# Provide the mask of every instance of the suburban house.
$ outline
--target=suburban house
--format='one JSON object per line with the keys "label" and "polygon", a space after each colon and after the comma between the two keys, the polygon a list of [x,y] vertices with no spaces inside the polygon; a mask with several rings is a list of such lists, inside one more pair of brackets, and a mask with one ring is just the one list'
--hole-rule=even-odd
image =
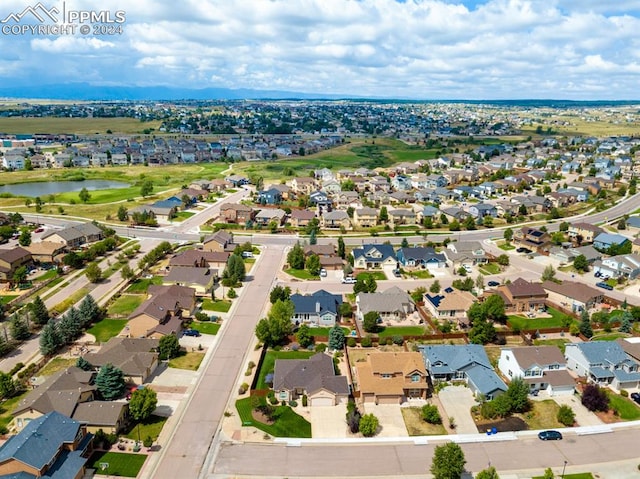
{"label": "suburban house", "polygon": [[360,399],[363,403],[384,404],[401,404],[410,399],[427,399],[429,387],[427,374],[421,355],[417,352],[379,352],[367,354],[367,360],[363,362],[356,362],[356,368],[357,388],[360,392]]}
{"label": "suburban house", "polygon": [[582,343],[567,343],[564,354],[567,361],[567,368],[581,377],[586,377],[588,381],[603,386],[611,386],[614,390],[629,389],[635,389],[640,387],[640,377],[639,364],[628,356],[618,342],[606,341],[593,341]]}
{"label": "suburban house", "polygon": [[378,217],[378,211],[374,208],[366,207],[355,209],[353,219],[354,223],[357,227],[364,228],[372,227],[377,225]]}
{"label": "suburban house", "polygon": [[256,200],[258,204],[265,205],[279,205],[283,200],[282,193],[278,189],[274,188],[269,189],[265,190],[259,192]]}
{"label": "suburban house", "polygon": [[551,236],[547,233],[539,229],[531,227],[523,227],[520,229],[515,231],[513,238],[515,246],[527,248],[527,249],[541,253],[548,252],[552,244],[551,240]]}
{"label": "suburban house", "polygon": [[44,382],[28,393],[18,404],[12,413],[15,419],[16,428],[20,430],[33,420],[53,411],[58,412],[86,424],[89,431],[94,432],[101,428],[108,433],[118,433],[125,425],[128,413],[128,404],[124,402],[112,401],[96,401],[96,388],[93,383],[96,374],[93,370],[88,372],[73,366],[47,377]]}
{"label": "suburban house", "polygon": [[233,234],[228,232],[224,230],[220,230],[204,238],[203,243],[203,251],[224,252],[232,252],[237,245],[234,241]]}
{"label": "suburban house", "polygon": [[159,342],[157,339],[145,338],[134,338],[112,337],[107,343],[103,344],[98,352],[86,354],[82,357],[95,368],[99,368],[107,364],[111,364],[124,372],[125,380],[129,383],[133,383],[139,385],[144,383],[154,372],[158,364],[158,355],[157,350]]}
{"label": "suburban house", "polygon": [[397,260],[403,268],[408,268],[435,269],[446,268],[447,264],[445,255],[441,253],[436,253],[435,249],[430,247],[405,247],[397,250],[396,254]]}
{"label": "suburban house", "polygon": [[339,315],[339,308],[342,303],[342,296],[338,294],[333,294],[324,290],[320,290],[309,295],[294,294],[289,297],[294,305],[294,314],[291,320],[295,325],[306,324],[310,326],[327,327],[331,327],[335,325]]}
{"label": "suburban house", "polygon": [[429,293],[425,293],[424,298],[424,305],[432,317],[439,320],[457,321],[459,327],[466,327],[470,324],[467,315],[467,311],[476,301],[475,296],[468,292],[448,288],[444,292],[437,294]]}
{"label": "suburban house", "polygon": [[622,255],[613,256],[597,261],[593,262],[593,272],[599,276],[608,276],[612,278],[616,278],[623,277],[629,279],[634,279],[640,275],[640,254],[626,254]]}
{"label": "suburban house", "polygon": [[198,296],[204,296],[209,295],[213,288],[214,283],[217,276],[217,270],[213,270],[207,267],[173,266],[165,277],[162,278],[163,284],[185,286],[193,288]]}
{"label": "suburban house", "polygon": [[[61,261],[65,248],[63,244],[46,241],[32,243],[24,248],[30,252],[33,261],[42,264],[52,265]],[[0,277],[2,274],[0,271]]]}
{"label": "suburban house", "polygon": [[26,249],[19,246],[11,249],[0,249],[0,281],[12,281],[15,271],[23,266],[29,266],[32,262],[32,254]]}
{"label": "suburban house", "polygon": [[82,479],[85,475],[85,467],[88,457],[92,451],[93,434],[87,433],[87,427],[80,422],[55,411],[52,411],[32,421],[18,434],[10,437],[0,448],[0,478],[13,479],[34,479],[40,477],[45,477],[51,479]]}
{"label": "suburban house", "polygon": [[310,210],[302,209],[292,210],[290,217],[290,221],[292,226],[298,228],[304,227],[308,226],[313,219],[316,218],[315,212]]}
{"label": "suburban house", "polygon": [[447,245],[447,249],[444,252],[454,271],[464,266],[467,270],[473,266],[488,263],[488,258],[480,242],[474,241],[461,241],[459,242],[452,242]]}
{"label": "suburban house", "polygon": [[211,268],[215,268],[222,271],[226,266],[228,259],[232,253],[228,251],[223,251],[219,252],[215,251],[205,251],[194,249],[189,249],[178,253],[169,259],[169,268],[178,267],[187,267],[202,268],[206,267]]}
{"label": "suburban house", "polygon": [[359,320],[363,320],[365,315],[369,312],[374,311],[378,313],[380,318],[383,322],[390,321],[400,321],[406,319],[408,315],[413,314],[416,310],[415,304],[409,294],[398,287],[392,287],[383,292],[365,293],[359,293],[356,297],[356,316]]}
{"label": "suburban house", "polygon": [[151,285],[148,290],[150,297],[131,313],[128,323],[121,332],[121,336],[136,338],[148,337],[158,339],[168,334],[178,334],[182,328],[183,317],[190,317],[195,308],[195,290],[189,287],[174,285],[169,286]]}
{"label": "suburban house", "polygon": [[484,218],[485,216],[498,217],[498,210],[494,205],[486,203],[477,203],[469,205],[468,211],[471,216],[475,218]]}
{"label": "suburban house", "polygon": [[579,244],[588,243],[593,243],[595,237],[602,233],[604,231],[601,227],[587,223],[580,222],[578,223],[574,223],[569,225],[568,234],[569,238]]}
{"label": "suburban house", "polygon": [[520,277],[509,284],[504,284],[497,287],[496,292],[503,297],[505,304],[505,310],[508,312],[527,312],[539,310],[544,310],[548,294],[540,283],[528,282]]}
{"label": "suburban house", "polygon": [[260,210],[254,217],[255,222],[261,225],[267,225],[272,222],[279,226],[283,224],[286,214],[284,210],[277,208],[266,208]]}
{"label": "suburban house", "polygon": [[225,203],[220,208],[221,221],[228,223],[243,224],[253,220],[253,209],[249,206],[241,204],[229,203]]}
{"label": "suburban house", "polygon": [[558,305],[566,309],[570,309],[574,312],[580,312],[584,310],[589,310],[600,304],[604,298],[604,294],[601,289],[594,288],[584,283],[565,280],[561,283],[557,283],[553,281],[544,281],[542,284],[543,289],[548,293],[548,301]]}
{"label": "suburban house", "polygon": [[607,233],[603,232],[598,235],[594,238],[593,245],[595,248],[605,252],[608,249],[613,246],[621,246],[630,241],[629,239],[624,236],[617,234]]}
{"label": "suburban house", "polygon": [[330,270],[338,270],[343,268],[344,260],[336,255],[334,244],[324,245],[317,245],[308,245],[304,246],[304,252],[305,258],[315,253],[319,258],[321,267]]}
{"label": "suburban house", "polygon": [[341,210],[336,210],[332,211],[326,212],[321,216],[321,223],[323,228],[350,228],[351,226],[350,218],[346,212]]}
{"label": "suburban house", "polygon": [[295,193],[303,194],[308,195],[314,191],[316,183],[315,179],[308,177],[296,177],[291,180],[291,187]]}
{"label": "suburban house", "polygon": [[351,253],[354,258],[354,268],[359,269],[379,269],[385,266],[396,267],[397,265],[397,259],[392,246],[387,244],[366,244],[359,248],[354,248]]}
{"label": "suburban house", "polygon": [[103,231],[97,226],[92,223],[82,223],[59,230],[50,232],[44,235],[41,239],[51,242],[60,243],[71,249],[79,248],[81,245],[98,241],[104,238]]}
{"label": "suburban house", "polygon": [[567,370],[565,357],[557,346],[537,346],[533,347],[511,347],[502,349],[498,363],[498,368],[504,376],[510,379],[521,377],[528,384],[531,392],[545,391],[549,396],[570,395],[574,393],[575,387],[575,381],[572,375]]}
{"label": "suburban house", "polygon": [[628,338],[618,338],[616,341],[629,357],[640,365],[640,337],[630,337]]}
{"label": "suburban house", "polygon": [[481,345],[469,344],[467,345],[434,345],[420,346],[419,348],[423,356],[425,367],[433,383],[441,382],[460,381],[465,382],[475,395],[481,395],[488,400],[493,399],[507,390],[507,387],[494,370],[484,349]]}
{"label": "suburban house", "polygon": [[389,221],[391,225],[414,225],[418,223],[418,217],[415,211],[408,209],[396,209],[388,211]]}
{"label": "suburban house", "polygon": [[314,407],[323,406],[333,406],[347,403],[350,391],[346,376],[336,375],[332,357],[320,352],[307,359],[276,359],[274,368],[273,387],[277,400],[286,401],[296,400],[306,395],[310,406]]}

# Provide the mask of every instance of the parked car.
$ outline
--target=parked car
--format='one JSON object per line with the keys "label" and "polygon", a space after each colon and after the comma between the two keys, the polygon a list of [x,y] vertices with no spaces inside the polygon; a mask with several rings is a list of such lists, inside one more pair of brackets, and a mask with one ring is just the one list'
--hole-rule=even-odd
{"label": "parked car", "polygon": [[249,251],[243,251],[242,253],[242,257],[245,258],[253,258],[253,252]]}
{"label": "parked car", "polygon": [[342,283],[345,284],[354,284],[356,283],[356,279],[352,276],[342,277]]}
{"label": "parked car", "polygon": [[197,330],[195,329],[185,329],[183,333],[185,336],[198,337],[202,334]]}
{"label": "parked car", "polygon": [[398,269],[394,269],[393,271],[393,275],[398,278],[401,277],[401,271]]}
{"label": "parked car", "polygon": [[516,251],[518,253],[520,253],[529,254],[533,252],[529,249],[524,247],[519,247],[521,248],[517,248]]}
{"label": "parked car", "polygon": [[546,431],[541,431],[538,435],[539,439],[546,441],[547,440],[562,440],[562,435],[559,431],[553,430],[544,430]]}
{"label": "parked car", "polygon": [[490,281],[487,283],[489,287],[496,287],[500,285],[500,283],[496,281]]}
{"label": "parked car", "polygon": [[595,284],[597,285],[596,286],[610,291],[614,289],[612,286],[605,282],[599,282]]}
{"label": "parked car", "polygon": [[322,268],[319,273],[320,277],[325,277],[327,276],[327,272],[326,269]]}
{"label": "parked car", "polygon": [[40,227],[34,230],[36,231],[33,232],[37,233],[40,233],[44,231],[44,228],[42,227]]}
{"label": "parked car", "polygon": [[640,393],[635,392],[630,394],[631,399],[637,403],[638,404],[640,404]]}

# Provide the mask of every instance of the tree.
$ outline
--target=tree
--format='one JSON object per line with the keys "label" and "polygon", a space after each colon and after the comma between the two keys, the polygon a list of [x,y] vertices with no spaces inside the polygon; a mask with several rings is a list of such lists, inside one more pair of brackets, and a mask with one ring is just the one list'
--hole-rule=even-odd
{"label": "tree", "polygon": [[305,263],[305,267],[312,276],[316,276],[319,274],[321,267],[320,260],[319,256],[315,254],[311,254],[307,259]]}
{"label": "tree", "polygon": [[439,293],[441,289],[441,284],[440,286],[439,280],[436,279],[431,285],[429,289],[430,292],[434,294],[438,294]]}
{"label": "tree", "polygon": [[18,241],[19,245],[25,247],[31,245],[32,240],[32,236],[30,231],[26,228],[22,228]]}
{"label": "tree", "polygon": [[421,411],[421,415],[424,421],[430,424],[442,424],[442,419],[439,413],[437,405],[427,404],[422,407]]}
{"label": "tree", "polygon": [[575,421],[575,414],[571,407],[567,405],[561,405],[557,413],[557,420],[566,427],[570,427],[574,425]]}
{"label": "tree", "polygon": [[245,279],[246,271],[245,265],[243,260],[241,256],[234,253],[229,256],[225,269],[222,276],[223,284],[227,286],[234,286],[241,282]]}
{"label": "tree", "polygon": [[379,215],[378,219],[380,223],[386,223],[388,220],[389,219],[387,207],[386,206],[382,206],[380,209]]}
{"label": "tree", "polygon": [[312,245],[316,245],[317,243],[317,236],[316,229],[312,229],[309,238],[309,244]]}
{"label": "tree", "polygon": [[340,258],[345,259],[346,253],[345,248],[345,244],[343,239],[341,235],[338,239],[337,253]]}
{"label": "tree", "polygon": [[299,328],[296,337],[299,344],[302,348],[306,348],[313,343],[313,336],[310,327],[306,324],[302,324]]}
{"label": "tree", "polygon": [[591,338],[593,335],[593,331],[592,329],[588,311],[585,308],[581,313],[581,320],[579,326],[579,331],[584,337]]}
{"label": "tree", "polygon": [[80,356],[76,361],[75,366],[85,371],[90,371],[93,369],[93,365],[87,361],[84,357]]}
{"label": "tree", "polygon": [[496,331],[493,323],[481,318],[476,318],[473,322],[468,334],[469,341],[474,344],[486,344],[494,341],[496,337]]}
{"label": "tree", "polygon": [[488,468],[480,471],[475,477],[475,479],[500,479],[498,473],[495,468],[496,467],[490,466]]}
{"label": "tree", "polygon": [[360,418],[359,427],[360,432],[366,437],[371,437],[375,435],[377,431],[379,426],[379,422],[378,418],[374,415],[370,413],[364,415]]}
{"label": "tree", "polygon": [[285,301],[289,300],[291,293],[290,287],[285,287],[278,285],[271,290],[270,295],[270,303],[273,304],[278,300]]}
{"label": "tree", "polygon": [[177,337],[173,334],[168,334],[159,339],[158,352],[161,359],[165,360],[174,358],[178,356],[180,352],[180,345]]}
{"label": "tree", "polygon": [[85,274],[88,280],[92,283],[98,283],[102,278],[102,271],[96,262],[92,262],[87,265],[85,270]]}
{"label": "tree", "polygon": [[631,333],[632,329],[633,316],[632,316],[631,312],[627,310],[622,314],[621,323],[619,329],[620,332],[625,333]]}
{"label": "tree", "polygon": [[41,326],[46,325],[50,318],[48,310],[44,302],[40,297],[41,296],[37,296],[31,304],[30,302],[29,308],[31,315],[32,320],[36,325]]}
{"label": "tree", "polygon": [[285,301],[277,300],[272,306],[270,311],[266,318],[261,319],[256,326],[256,334],[257,338],[268,346],[275,346],[281,344],[291,333],[293,326],[291,320],[295,310],[293,302],[290,300]]}
{"label": "tree", "polygon": [[513,234],[514,234],[513,230],[510,228],[506,228],[503,233],[503,236],[504,240],[508,243],[510,243],[513,238]]}
{"label": "tree", "polygon": [[497,257],[497,263],[501,266],[509,266],[510,262],[509,257],[507,254],[502,254]]}
{"label": "tree", "polygon": [[475,280],[475,285],[478,290],[483,289],[484,289],[485,282],[484,281],[484,277],[482,274],[478,274],[478,275]]}
{"label": "tree", "polygon": [[296,269],[300,270],[304,269],[305,260],[303,248],[298,241],[292,248],[287,255],[287,261],[289,265],[292,269]]}
{"label": "tree", "polygon": [[556,272],[555,268],[550,264],[544,268],[544,269],[541,277],[542,281],[550,281],[554,279]]}
{"label": "tree", "polygon": [[554,479],[555,477],[555,476],[552,469],[550,468],[546,468],[548,469],[545,469],[542,479]]}
{"label": "tree", "polygon": [[140,422],[144,422],[152,415],[156,408],[158,400],[156,392],[152,389],[148,387],[136,389],[132,394],[129,403],[129,411],[134,420]]}
{"label": "tree", "polygon": [[330,349],[335,350],[339,350],[343,349],[345,342],[345,336],[344,331],[337,323],[329,330],[329,338],[328,345]]}
{"label": "tree", "polygon": [[401,244],[402,249],[403,248],[407,248],[409,245],[409,243],[406,237],[403,237]]}
{"label": "tree", "polygon": [[21,284],[25,282],[28,274],[26,266],[19,266],[14,272],[12,278],[13,283],[16,284]]}
{"label": "tree", "polygon": [[122,278],[128,281],[132,280],[135,276],[135,274],[133,270],[129,265],[130,264],[124,264],[121,269],[120,272]]}
{"label": "tree", "polygon": [[587,384],[584,389],[581,402],[588,410],[593,412],[598,411],[606,412],[609,408],[609,399],[605,391],[595,384]]}
{"label": "tree", "polygon": [[11,398],[15,395],[18,390],[18,384],[13,379],[11,374],[0,372],[0,398],[5,399]]}
{"label": "tree", "polygon": [[63,343],[56,324],[53,320],[50,320],[43,328],[40,335],[39,342],[40,351],[43,356],[51,356],[61,347]]}
{"label": "tree", "polygon": [[80,317],[81,325],[86,326],[99,321],[103,317],[103,312],[91,294],[85,296],[83,300],[79,305],[78,312]]}
{"label": "tree", "polygon": [[497,294],[493,294],[486,299],[481,305],[483,312],[484,317],[491,321],[506,323],[505,305],[504,300],[501,296]]}
{"label": "tree", "polygon": [[530,403],[528,397],[530,389],[527,383],[520,377],[516,377],[510,382],[506,392],[497,398],[505,397],[506,399],[510,413],[520,413],[525,412],[530,409]]}
{"label": "tree", "polygon": [[141,196],[145,197],[150,195],[153,191],[154,187],[153,182],[150,180],[146,180],[142,183],[140,191],[141,195]]}
{"label": "tree", "polygon": [[31,335],[25,316],[19,313],[17,313],[12,315],[10,322],[10,328],[11,336],[15,341],[20,341],[28,339]]}
{"label": "tree", "polygon": [[584,255],[580,254],[574,258],[573,265],[576,270],[582,272],[588,272],[589,270],[589,264],[587,259]]}
{"label": "tree", "polygon": [[379,313],[376,311],[369,311],[364,315],[363,322],[363,327],[366,333],[373,333],[377,332],[378,328],[378,323]]}
{"label": "tree", "polygon": [[82,203],[86,203],[90,200],[91,196],[91,195],[85,187],[83,187],[79,193],[78,196],[80,200]]}
{"label": "tree", "polygon": [[427,290],[424,286],[420,286],[410,293],[412,300],[416,303],[422,302],[424,298],[424,294],[425,294]]}
{"label": "tree", "polygon": [[369,293],[374,293],[377,289],[377,281],[376,281],[374,276],[372,275],[368,275],[366,277],[365,275],[365,280],[366,291]]}
{"label": "tree", "polygon": [[117,213],[118,220],[124,222],[128,220],[128,212],[127,208],[123,205],[121,205],[118,210]]}
{"label": "tree", "polygon": [[31,198],[26,198],[25,201],[25,205],[28,209],[31,206],[32,202]]}
{"label": "tree", "polygon": [[110,401],[117,399],[123,396],[126,386],[123,371],[109,363],[108,363],[101,367],[95,378],[95,385],[102,398],[105,400]]}
{"label": "tree", "polygon": [[466,460],[463,452],[460,446],[455,443],[451,442],[443,445],[436,446],[430,470],[435,479],[460,479],[464,471],[464,467]]}

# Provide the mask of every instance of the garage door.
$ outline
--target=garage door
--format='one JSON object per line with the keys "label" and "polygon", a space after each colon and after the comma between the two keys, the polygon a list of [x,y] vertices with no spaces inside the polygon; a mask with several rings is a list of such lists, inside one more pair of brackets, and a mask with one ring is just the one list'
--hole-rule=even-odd
{"label": "garage door", "polygon": [[399,404],[400,402],[399,398],[396,396],[378,396],[378,404]]}
{"label": "garage door", "polygon": [[332,398],[328,397],[320,397],[316,398],[312,398],[310,401],[312,407],[325,406],[332,406],[334,405],[334,401]]}

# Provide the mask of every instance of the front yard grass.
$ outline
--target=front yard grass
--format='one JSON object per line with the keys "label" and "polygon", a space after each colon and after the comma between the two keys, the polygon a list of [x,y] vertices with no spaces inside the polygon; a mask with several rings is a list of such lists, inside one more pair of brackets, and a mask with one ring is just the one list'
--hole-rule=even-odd
{"label": "front yard grass", "polygon": [[200,352],[189,352],[181,351],[181,354],[177,357],[170,360],[168,364],[170,368],[182,369],[186,370],[197,371],[204,357],[204,353]]}
{"label": "front yard grass", "polygon": [[0,305],[4,305],[6,304],[15,298],[19,296],[17,295],[1,295],[0,298]]}
{"label": "front yard grass", "polygon": [[303,280],[318,280],[320,276],[315,276],[305,270],[303,270],[288,268],[290,269],[285,269],[284,272],[295,278]]}
{"label": "front yard grass", "polygon": [[180,222],[193,216],[197,213],[189,211],[188,211],[178,211],[172,221]]}
{"label": "front yard grass", "polygon": [[126,290],[127,293],[138,294],[146,294],[150,284],[161,285],[162,283],[162,278],[158,276],[155,276],[151,278],[143,278],[135,280]]}
{"label": "front yard grass", "polygon": [[216,335],[221,327],[220,323],[214,322],[199,322],[195,321],[190,324],[190,328],[197,330],[203,334]]}
{"label": "front yard grass", "polygon": [[479,267],[479,271],[484,275],[493,275],[498,274],[502,271],[501,270],[500,266],[496,263],[488,263]]}
{"label": "front yard grass", "polygon": [[380,326],[378,333],[379,338],[383,338],[395,336],[397,335],[402,336],[420,336],[424,334],[424,326]]}
{"label": "front yard grass", "polygon": [[554,400],[548,399],[550,400],[536,401],[531,401],[532,405],[532,409],[528,412],[520,415],[527,425],[529,430],[554,429],[566,427],[557,421],[557,414],[560,407]]}
{"label": "front yard grass", "polygon": [[311,425],[308,421],[297,414],[289,406],[277,406],[281,413],[277,420],[271,424],[262,423],[254,419],[252,415],[252,398],[250,397],[236,401],[236,407],[242,422],[243,426],[252,426],[276,437],[288,437],[311,438]]}
{"label": "front yard grass", "polygon": [[[157,441],[159,435],[168,418],[156,415],[152,415],[145,421],[140,423],[139,427],[140,429],[140,438],[143,439],[149,436],[155,441]],[[138,426],[133,420],[125,431],[125,437],[129,439],[136,440],[138,439]]]}
{"label": "front yard grass", "polygon": [[619,418],[625,421],[632,421],[640,419],[640,409],[631,399],[625,398],[608,390],[604,390],[609,398],[609,407],[615,412]]}
{"label": "front yard grass", "polygon": [[533,345],[540,346],[557,346],[561,351],[564,354],[566,348],[566,344],[570,342],[568,339],[548,339],[540,340],[542,339],[537,339],[533,341]]}
{"label": "front yard grass", "polygon": [[441,424],[430,424],[422,419],[422,415],[421,408],[415,407],[402,407],[401,411],[409,437],[410,436],[441,435],[446,435],[447,433],[445,427]]}
{"label": "front yard grass", "polygon": [[[312,336],[317,337],[328,337],[331,329],[333,329],[329,327],[310,327],[310,331]],[[341,327],[345,335],[345,337],[349,337],[350,329],[346,327]]]}
{"label": "front yard grass", "polygon": [[[124,453],[116,452],[103,452],[99,451],[92,454],[87,463],[87,467],[95,470],[97,475],[104,475],[128,477],[137,477],[139,472],[147,458],[147,455],[141,454]],[[108,463],[109,466],[104,470],[101,469],[100,463]]]}
{"label": "front yard grass", "polygon": [[269,350],[266,354],[260,368],[256,389],[270,389],[265,380],[266,375],[274,372],[274,368],[276,359],[306,359],[315,354],[315,351],[279,351]]}
{"label": "front yard grass", "polygon": [[202,306],[202,310],[216,312],[222,312],[226,313],[231,309],[232,302],[228,300],[212,300],[207,298],[203,300]]}
{"label": "front yard grass", "polygon": [[405,275],[418,279],[428,279],[433,278],[433,276],[428,270],[408,271],[405,270],[404,273]]}
{"label": "front yard grass", "polygon": [[498,249],[499,248],[505,251],[508,251],[516,249],[515,246],[512,245],[507,243],[503,243],[503,244],[498,245]]}
{"label": "front yard grass", "polygon": [[58,274],[57,270],[57,268],[50,269],[41,275],[33,279],[34,282],[42,282],[51,279],[55,278]]}
{"label": "front yard grass", "polygon": [[387,278],[384,272],[380,271],[366,271],[368,272],[363,272],[359,273],[356,277],[356,279],[360,279],[365,280],[367,276],[372,276],[376,281],[383,280],[387,280]]}
{"label": "front yard grass", "polygon": [[127,323],[127,319],[103,319],[86,331],[95,337],[97,342],[104,343],[113,337],[117,336],[122,330]]}
{"label": "front yard grass", "polygon": [[71,358],[55,357],[48,362],[38,373],[38,375],[49,376],[59,371],[67,368],[76,364],[77,358]]}
{"label": "front yard grass", "polygon": [[109,306],[108,311],[109,316],[127,316],[133,312],[144,300],[144,296],[137,294],[124,294],[118,298]]}

